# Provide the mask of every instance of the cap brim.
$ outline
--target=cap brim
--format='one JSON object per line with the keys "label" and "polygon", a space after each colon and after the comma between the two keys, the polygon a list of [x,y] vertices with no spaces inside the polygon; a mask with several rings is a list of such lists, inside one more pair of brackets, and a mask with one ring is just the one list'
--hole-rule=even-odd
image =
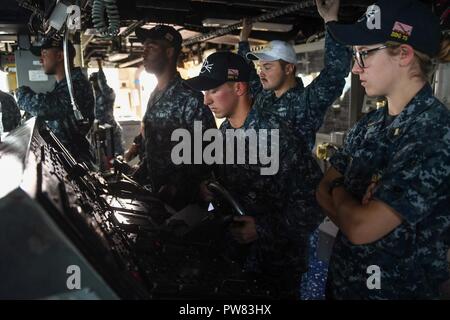
{"label": "cap brim", "polygon": [[[147,39],[156,40],[162,40],[167,41],[167,39],[162,38],[160,33],[156,32],[151,29],[149,29],[139,28],[135,30],[135,34],[138,39],[140,43],[144,44],[144,43]],[[170,45],[175,48],[179,48],[181,47],[181,43],[178,44],[169,42]]]}
{"label": "cap brim", "polygon": [[186,84],[195,90],[200,91],[210,90],[218,87],[225,83],[225,81],[219,81],[219,80],[204,76],[199,76],[186,80],[185,79]]}
{"label": "cap brim", "polygon": [[359,23],[353,24],[340,24],[335,22],[327,24],[328,29],[335,40],[345,45],[353,46],[356,45],[371,45],[380,43],[384,43],[386,39],[382,32],[377,30],[370,30],[367,28],[365,20]]}
{"label": "cap brim", "polygon": [[36,56],[40,57],[41,53],[41,51],[42,47],[40,46],[30,46],[30,47],[29,51],[35,56]]}
{"label": "cap brim", "polygon": [[[41,57],[41,51],[44,49],[57,48],[55,49],[63,50],[63,45],[59,46],[53,46],[45,43],[41,45],[35,45],[30,47],[30,52],[35,56]],[[72,42],[70,40],[68,43],[68,47],[69,53],[70,55],[75,56],[76,52],[76,50]]]}
{"label": "cap brim", "polygon": [[250,52],[246,54],[247,59],[252,60],[273,61],[276,61],[280,59],[262,52]]}
{"label": "cap brim", "polygon": [[141,43],[144,43],[146,39],[151,38],[152,38],[152,34],[148,29],[138,28],[136,29],[135,30],[135,34],[138,39]]}

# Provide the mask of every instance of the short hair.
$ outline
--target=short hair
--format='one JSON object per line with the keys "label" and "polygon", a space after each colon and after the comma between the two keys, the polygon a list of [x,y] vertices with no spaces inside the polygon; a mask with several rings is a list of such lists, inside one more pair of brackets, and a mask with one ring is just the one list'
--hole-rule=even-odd
{"label": "short hair", "polygon": [[291,63],[288,62],[281,59],[279,60],[278,60],[280,64],[283,69],[288,65],[290,64],[294,65],[294,77],[296,74],[297,68],[295,64]]}

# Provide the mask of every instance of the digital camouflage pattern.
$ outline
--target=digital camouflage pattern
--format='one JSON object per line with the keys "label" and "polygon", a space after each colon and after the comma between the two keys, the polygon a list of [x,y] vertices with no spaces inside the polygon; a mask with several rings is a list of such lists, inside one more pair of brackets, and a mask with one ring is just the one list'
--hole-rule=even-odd
{"label": "digital camouflage pattern", "polygon": [[[305,272],[307,268],[308,246],[309,235],[315,230],[323,218],[322,212],[315,198],[315,190],[322,177],[322,173],[306,143],[301,137],[297,137],[290,129],[280,123],[277,119],[273,119],[273,114],[267,114],[254,107],[247,117],[242,129],[269,130],[266,141],[260,133],[259,137],[270,151],[271,141],[275,136],[270,133],[270,129],[278,129],[279,141],[279,171],[274,175],[260,175],[261,162],[255,165],[247,164],[219,165],[219,175],[222,183],[245,209],[248,215],[255,217],[258,235],[258,239],[246,247],[247,252],[243,262],[246,271],[264,275],[269,280],[276,282],[285,290],[298,291],[301,273]],[[227,129],[233,129],[227,119],[220,127],[224,135]],[[248,155],[248,137],[245,151]],[[244,247],[235,243],[235,247]]]}
{"label": "digital camouflage pattern", "polygon": [[[284,93],[281,97],[277,98],[274,92],[269,90],[263,90],[261,83],[255,69],[253,68],[250,84],[252,94],[255,98],[254,107],[261,109],[268,113],[272,114],[271,117],[278,118],[278,121],[285,122],[287,126],[293,129],[296,134],[303,137],[312,151],[315,143],[316,133],[321,128],[326,111],[341,94],[345,84],[345,79],[350,70],[351,60],[351,52],[349,48],[335,41],[327,30],[325,38],[324,68],[311,84],[304,88],[301,78],[297,78],[297,85]],[[239,42],[239,54],[245,57],[246,53],[250,50],[248,42]]]}
{"label": "digital camouflage pattern", "polygon": [[[438,298],[438,286],[449,277],[448,264],[446,258],[448,247],[444,242],[450,230],[450,114],[444,105],[432,95],[432,88],[427,84],[413,99],[391,124],[385,126],[386,109],[381,109],[371,112],[351,129],[343,149],[331,159],[332,166],[345,176],[345,188],[357,198],[361,200],[370,182],[377,181],[374,198],[385,203],[395,210],[402,217],[403,222],[389,234],[372,243],[363,245],[352,245],[342,232],[338,234],[334,246],[329,269],[329,286],[334,297],[338,299],[423,299]],[[381,272],[381,290],[368,290],[366,283],[369,276],[366,269],[372,265],[380,266]]]}
{"label": "digital camouflage pattern", "polygon": [[20,111],[14,99],[10,94],[0,91],[0,111],[2,114],[2,124],[4,132],[8,132],[16,128],[20,124],[21,116]]}
{"label": "digital camouflage pattern", "polygon": [[147,177],[144,182],[151,185],[153,192],[159,192],[162,186],[171,186],[176,188],[178,194],[169,203],[177,209],[185,206],[197,195],[199,183],[209,176],[209,168],[203,165],[187,164],[175,165],[170,157],[173,147],[177,145],[180,141],[171,141],[171,137],[174,130],[183,128],[188,130],[194,138],[194,121],[202,121],[203,130],[216,127],[214,118],[210,110],[203,103],[203,95],[187,86],[182,78],[177,73],[164,91],[155,90],[150,97],[144,119],[144,132],[145,157],[143,165],[147,168]]}
{"label": "digital camouflage pattern", "polygon": [[47,125],[50,129],[75,158],[82,161],[92,160],[91,155],[92,151],[89,143],[85,137],[92,125],[94,118],[94,97],[91,84],[82,72],[80,68],[74,68],[71,73],[74,91],[74,97],[79,109],[88,125],[84,126],[77,122],[74,115],[66,79],[56,82],[53,90],[46,93],[35,93],[31,88],[24,86],[18,88],[16,92],[19,107],[33,116],[37,116],[38,120],[45,121]]}
{"label": "digital camouflage pattern", "polygon": [[104,73],[102,69],[100,69],[97,74],[98,87],[94,85],[95,101],[95,119],[98,120],[100,125],[107,124],[111,125],[112,127],[114,138],[114,146],[115,154],[123,154],[124,150],[122,134],[122,129],[119,123],[115,120],[114,115],[114,104],[116,96],[114,90],[108,86],[106,78]]}

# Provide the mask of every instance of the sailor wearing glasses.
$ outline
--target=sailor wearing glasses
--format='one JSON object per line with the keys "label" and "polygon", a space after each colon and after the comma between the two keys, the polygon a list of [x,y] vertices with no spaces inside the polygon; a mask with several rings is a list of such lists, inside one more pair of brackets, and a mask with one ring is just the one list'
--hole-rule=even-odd
{"label": "sailor wearing glasses", "polygon": [[434,66],[433,59],[448,63],[449,59],[450,40],[441,34],[439,21],[427,6],[416,0],[381,0],[376,3],[380,10],[380,28],[370,28],[365,18],[352,25],[328,23],[329,30],[338,41],[353,46],[355,62],[352,72],[358,76],[368,96],[386,96],[389,107],[374,111],[366,116],[352,128],[344,146],[331,160],[332,168],[326,173],[317,190],[317,199],[328,215],[340,229],[333,248],[328,277],[328,299],[436,299],[440,297],[440,286],[450,278],[447,259],[450,217],[450,115],[445,105],[435,98],[428,80]]}

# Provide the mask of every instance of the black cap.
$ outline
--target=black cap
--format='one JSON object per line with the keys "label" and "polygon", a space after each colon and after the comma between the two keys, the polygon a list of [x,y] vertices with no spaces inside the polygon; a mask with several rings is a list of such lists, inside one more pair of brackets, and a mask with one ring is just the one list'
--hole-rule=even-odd
{"label": "black cap", "polygon": [[327,24],[330,32],[336,40],[347,45],[370,45],[392,41],[410,45],[415,49],[432,57],[436,55],[439,51],[441,38],[441,32],[438,18],[432,12],[429,7],[417,0],[379,0],[374,5],[369,6],[364,16],[359,19],[357,23],[353,24],[341,24],[333,22]]}
{"label": "black cap", "polygon": [[[36,56],[40,56],[41,54],[41,50],[43,49],[56,48],[62,50],[63,50],[63,39],[57,40],[53,38],[47,38],[45,39],[44,39],[40,42],[30,47],[30,50],[32,54]],[[73,57],[76,53],[75,49],[72,42],[69,39],[68,44],[69,55]]]}
{"label": "black cap", "polygon": [[250,77],[250,67],[246,60],[241,55],[226,51],[212,53],[208,58],[204,60],[200,73],[197,77],[186,80],[187,84],[196,90],[200,91],[213,89],[227,82],[248,82]]}
{"label": "black cap", "polygon": [[151,29],[137,28],[135,31],[136,36],[141,43],[144,43],[146,39],[159,40],[165,40],[169,42],[174,48],[180,48],[182,43],[182,36],[177,30],[170,26],[166,25],[158,25]]}

